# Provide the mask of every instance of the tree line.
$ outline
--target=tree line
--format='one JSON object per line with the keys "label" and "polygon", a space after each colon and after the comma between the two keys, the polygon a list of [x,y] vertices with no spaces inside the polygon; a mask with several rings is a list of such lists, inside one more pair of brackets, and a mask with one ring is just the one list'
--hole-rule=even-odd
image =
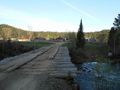
{"label": "tree line", "polygon": [[5,40],[12,39],[10,38],[24,39],[31,39],[40,38],[51,39],[55,39],[59,37],[67,38],[65,37],[67,37],[66,33],[67,34],[66,32],[38,32],[28,31],[18,28],[5,24],[1,24],[0,27],[0,38],[4,39]]}
{"label": "tree line", "polygon": [[[74,36],[78,34],[74,32],[68,32],[70,33],[66,32],[38,32],[28,31],[18,28],[5,24],[1,24],[0,27],[0,38],[3,38],[5,40],[12,39],[10,38],[23,39],[31,39],[40,38],[51,39],[55,39],[59,37],[70,39],[74,37],[74,38],[77,36]],[[103,30],[99,32],[93,32],[85,33],[85,36],[83,37],[88,38],[93,38],[97,40],[99,42],[107,42],[109,33],[110,30]]]}

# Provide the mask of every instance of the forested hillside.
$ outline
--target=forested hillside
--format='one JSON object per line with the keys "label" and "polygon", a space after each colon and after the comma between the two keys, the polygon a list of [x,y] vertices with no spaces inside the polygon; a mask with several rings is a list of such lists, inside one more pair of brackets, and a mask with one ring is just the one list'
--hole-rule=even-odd
{"label": "forested hillside", "polygon": [[15,38],[20,39],[18,38],[23,39],[32,39],[41,37],[47,39],[54,39],[60,37],[66,37],[66,33],[60,32],[38,32],[28,31],[18,28],[5,24],[1,24],[0,27],[0,38],[3,38],[4,40],[12,38]]}
{"label": "forested hillside", "polygon": [[87,38],[91,38],[96,39],[97,42],[101,42],[106,43],[108,42],[109,31],[111,30],[106,30],[108,29],[97,32],[93,32],[85,33],[85,37]]}

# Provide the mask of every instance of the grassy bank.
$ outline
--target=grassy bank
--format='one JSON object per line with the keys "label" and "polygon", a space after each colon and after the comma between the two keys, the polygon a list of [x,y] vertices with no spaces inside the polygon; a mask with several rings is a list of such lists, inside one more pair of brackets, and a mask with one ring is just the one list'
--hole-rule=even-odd
{"label": "grassy bank", "polygon": [[107,44],[101,43],[89,43],[87,42],[84,49],[79,49],[75,47],[76,46],[69,43],[67,43],[63,46],[67,46],[69,49],[70,54],[72,62],[76,64],[83,63],[84,62],[95,61],[106,62],[108,60],[107,55],[108,49]]}
{"label": "grassy bank", "polygon": [[107,57],[108,48],[107,44],[103,43],[86,43],[85,48],[85,52],[88,57],[92,59],[92,58],[101,57]]}

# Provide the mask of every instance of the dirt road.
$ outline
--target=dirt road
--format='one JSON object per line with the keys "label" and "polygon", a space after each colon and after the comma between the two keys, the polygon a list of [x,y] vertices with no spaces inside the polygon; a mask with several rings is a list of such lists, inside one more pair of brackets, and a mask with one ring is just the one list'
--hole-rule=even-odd
{"label": "dirt road", "polygon": [[[8,58],[6,61],[2,62],[0,62],[0,90],[71,90],[71,89],[64,80],[58,79],[53,76],[59,73],[57,72],[61,72],[63,75],[67,73],[71,70],[71,71],[75,70],[75,69],[74,65],[70,63],[70,59],[68,55],[66,52],[67,49],[59,46],[60,45],[53,45],[53,46],[41,48],[41,49],[28,53],[27,54],[12,58],[9,60]],[[61,68],[61,65],[63,65],[63,68]],[[62,55],[64,56],[59,56]],[[64,68],[67,67],[66,69]],[[69,58],[66,58],[67,57]],[[68,68],[70,69],[67,69]]]}

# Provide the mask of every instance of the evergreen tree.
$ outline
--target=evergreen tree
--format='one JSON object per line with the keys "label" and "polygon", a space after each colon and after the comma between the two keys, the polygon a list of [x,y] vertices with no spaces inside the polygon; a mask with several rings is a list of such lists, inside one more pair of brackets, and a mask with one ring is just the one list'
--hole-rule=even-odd
{"label": "evergreen tree", "polygon": [[119,13],[117,19],[116,17],[114,22],[113,25],[118,29],[120,29],[120,15]]}
{"label": "evergreen tree", "polygon": [[80,24],[80,25],[78,30],[76,43],[76,47],[78,48],[82,48],[83,49],[85,44],[85,40],[83,30],[82,18]]}

